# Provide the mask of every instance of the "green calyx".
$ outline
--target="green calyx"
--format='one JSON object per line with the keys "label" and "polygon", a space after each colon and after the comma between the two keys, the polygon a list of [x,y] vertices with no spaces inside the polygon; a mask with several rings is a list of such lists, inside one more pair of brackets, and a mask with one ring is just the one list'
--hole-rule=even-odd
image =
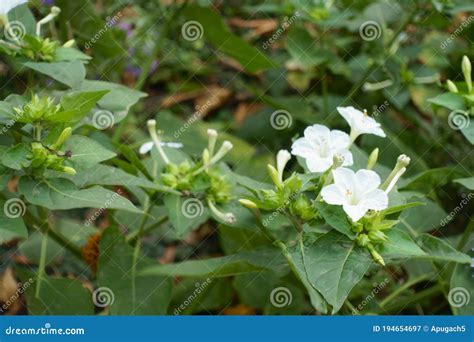
{"label": "green calyx", "polygon": [[14,109],[16,116],[20,122],[29,123],[39,122],[49,117],[58,113],[61,108],[59,104],[55,104],[53,99],[49,97],[40,97],[35,94],[30,101],[26,103],[23,107],[15,107]]}
{"label": "green calyx", "polygon": [[45,38],[29,36],[24,40],[20,50],[20,54],[32,60],[39,61],[43,61],[50,62],[55,59],[56,51],[60,44],[56,41],[52,41],[48,38]]}

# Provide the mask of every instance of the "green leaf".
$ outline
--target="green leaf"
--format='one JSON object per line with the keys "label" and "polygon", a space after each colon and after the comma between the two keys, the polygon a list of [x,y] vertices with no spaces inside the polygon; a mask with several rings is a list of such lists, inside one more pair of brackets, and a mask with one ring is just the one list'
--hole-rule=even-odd
{"label": "green leaf", "polygon": [[468,265],[457,264],[452,274],[450,284],[450,291],[448,296],[449,302],[453,308],[454,314],[459,315],[471,316],[474,315],[474,306],[472,301],[474,300],[474,287],[472,283],[472,277],[473,269]]}
{"label": "green leaf", "polygon": [[113,315],[162,315],[166,314],[171,295],[172,283],[170,279],[154,275],[139,276],[139,274],[144,268],[156,264],[153,260],[143,256],[136,254],[134,249],[126,243],[124,237],[117,228],[110,227],[103,232],[100,242],[100,255],[98,263],[97,279],[100,287],[104,287],[109,289],[113,295],[113,300],[110,306],[110,313]]}
{"label": "green leaf", "polygon": [[341,307],[348,296],[352,288],[360,281],[371,265],[372,261],[368,252],[358,246],[346,236],[337,232],[332,231],[323,235],[311,244],[304,247],[304,262],[308,277],[309,282],[321,293],[328,303],[333,306],[333,313],[337,312]]}
{"label": "green leaf", "polygon": [[[271,61],[268,57],[256,48],[252,46],[239,37],[230,32],[228,28],[222,20],[219,14],[207,7],[202,7],[194,5],[189,5],[185,10],[185,15],[188,21],[196,21],[194,25],[216,49],[238,61],[248,72],[253,73],[270,68],[276,67],[275,63]],[[185,26],[182,30],[186,30]]]}
{"label": "green leaf", "polygon": [[424,256],[426,255],[424,251],[415,243],[409,235],[401,230],[393,228],[386,233],[388,240],[383,243],[379,250],[380,253],[385,260],[391,259],[412,258],[410,257]]}
{"label": "green leaf", "polygon": [[209,216],[208,212],[201,200],[194,198],[186,198],[179,195],[171,194],[164,195],[164,204],[169,213],[169,218],[176,232],[179,237],[184,237],[186,234],[195,229],[208,220]]}
{"label": "green leaf", "polygon": [[7,167],[16,170],[20,170],[29,166],[31,162],[29,158],[31,155],[31,151],[30,146],[24,143],[19,144],[11,147],[4,151],[3,155],[1,157],[2,164]]}
{"label": "green leaf", "polygon": [[56,62],[63,61],[69,61],[80,60],[85,61],[93,59],[79,50],[75,48],[62,47],[58,47],[56,50],[56,54],[54,59]]}
{"label": "green leaf", "polygon": [[42,283],[39,297],[35,296],[36,282],[33,280],[36,279],[36,274],[30,271],[23,269],[17,269],[16,272],[19,276],[23,284],[23,288],[26,287],[25,292],[29,315],[94,315],[94,308],[91,293],[80,281],[74,279],[44,276]]}
{"label": "green leaf", "polygon": [[382,214],[387,215],[388,215],[409,209],[414,207],[426,205],[426,203],[422,202],[409,202],[411,203],[406,203],[404,204],[391,207],[387,208],[388,209],[383,210]]}
{"label": "green leaf", "polygon": [[147,97],[146,93],[131,89],[123,85],[109,82],[93,80],[85,80],[81,86],[81,90],[86,91],[94,91],[107,90],[109,91],[104,97],[99,100],[98,105],[103,109],[116,113],[115,118],[115,123],[117,123],[126,116],[131,107],[135,104],[142,98]]}
{"label": "green leaf", "polygon": [[314,67],[325,63],[331,60],[331,54],[326,50],[322,50],[320,46],[314,44],[314,38],[312,38],[306,29],[301,27],[293,27],[289,32],[286,48],[296,63],[305,67]]}
{"label": "green leaf", "polygon": [[148,275],[164,275],[177,277],[218,278],[238,275],[253,272],[257,272],[265,270],[273,270],[280,274],[287,274],[286,262],[279,250],[266,248],[222,257],[198,260],[189,260],[178,263],[152,266],[144,270],[141,274]]}
{"label": "green leaf", "polygon": [[341,233],[347,236],[352,240],[354,239],[356,235],[351,229],[351,225],[348,219],[341,206],[330,205],[326,203],[322,202],[318,202],[314,205],[318,211],[329,225]]}
{"label": "green leaf", "polygon": [[474,144],[474,126],[473,124],[469,124],[465,127],[461,128],[461,131],[462,133],[468,141],[472,144]]}
{"label": "green leaf", "polygon": [[29,61],[24,63],[24,67],[25,66],[38,72],[48,76],[63,84],[64,84],[72,88],[79,89],[86,75],[86,71],[84,66],[81,61],[76,60],[69,62],[56,62],[52,63],[42,62],[33,62]]}
{"label": "green leaf", "polygon": [[464,172],[459,168],[443,167],[445,168],[438,168],[425,171],[406,180],[400,185],[400,189],[407,190],[413,190],[422,191],[428,193],[435,188],[442,186],[448,183],[453,179],[463,175]]}
{"label": "green leaf", "polygon": [[454,182],[462,185],[468,189],[470,190],[474,190],[474,177],[469,177],[471,178],[465,178],[455,179]]}
{"label": "green leaf", "polygon": [[61,111],[53,115],[47,117],[46,119],[51,122],[77,122],[84,118],[94,107],[97,103],[109,91],[105,90],[99,91],[75,91],[69,92],[62,96],[60,101],[62,109]]}
{"label": "green leaf", "polygon": [[448,262],[464,263],[468,264],[471,262],[471,258],[467,255],[463,253],[458,251],[445,241],[437,238],[429,234],[422,234],[417,237],[417,242],[421,248],[425,251],[427,255],[430,259]]}
{"label": "green leaf", "polygon": [[398,226],[409,232],[414,236],[415,236],[419,233],[427,232],[435,229],[441,226],[447,219],[447,214],[441,206],[427,198],[416,198],[426,204],[422,207],[410,208],[401,213],[398,219],[400,222]]}
{"label": "green leaf", "polygon": [[24,33],[30,35],[36,35],[36,21],[32,13],[29,9],[27,4],[23,4],[15,7],[8,12],[8,18],[10,22],[16,21],[21,22],[24,28]]}
{"label": "green leaf", "polygon": [[[23,220],[20,216],[26,209],[23,202],[19,198],[16,202],[13,198],[11,202],[6,202],[0,201],[0,244],[18,238],[23,239],[28,237],[28,232]],[[7,213],[12,213],[13,215],[7,216]]]}
{"label": "green leaf", "polygon": [[317,290],[310,282],[305,268],[303,257],[302,243],[298,243],[298,244],[290,248],[280,243],[280,247],[290,266],[293,271],[297,277],[301,282],[307,291],[309,295],[311,303],[315,309],[319,312],[323,314],[327,314],[327,305],[320,293]]}
{"label": "green leaf", "polygon": [[451,110],[464,110],[466,107],[465,102],[463,98],[460,94],[450,93],[445,93],[440,95],[439,95],[434,98],[428,99],[428,102],[430,102],[436,105],[447,108]]}
{"label": "green leaf", "polygon": [[134,212],[143,213],[138,209],[127,199],[114,192],[98,186],[93,187],[86,189],[79,189],[70,181],[66,179],[49,179],[35,180],[26,176],[21,176],[19,183],[19,192],[24,195],[27,201],[33,204],[45,207],[52,210],[63,210],[79,208],[90,208],[119,209]]}
{"label": "green leaf", "polygon": [[72,151],[72,157],[68,159],[76,170],[87,169],[105,160],[111,159],[117,155],[114,152],[110,151],[94,140],[81,135],[72,135],[65,143],[62,148],[62,150],[67,151],[67,150]]}

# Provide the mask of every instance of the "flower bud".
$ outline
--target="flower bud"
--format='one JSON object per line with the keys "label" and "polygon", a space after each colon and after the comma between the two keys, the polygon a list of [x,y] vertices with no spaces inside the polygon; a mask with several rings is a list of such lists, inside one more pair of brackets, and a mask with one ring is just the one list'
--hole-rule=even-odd
{"label": "flower bud", "polygon": [[61,9],[60,8],[56,6],[52,6],[50,11],[52,15],[53,14],[55,16],[59,15],[61,11]]}
{"label": "flower bud", "polygon": [[367,234],[360,234],[356,237],[356,241],[359,246],[363,247],[367,246],[370,242],[370,240]]}
{"label": "flower bud", "polygon": [[277,155],[277,167],[278,179],[281,183],[283,179],[283,173],[286,166],[286,165],[291,158],[291,154],[286,150],[280,150]]}
{"label": "flower bud", "polygon": [[75,44],[75,40],[73,39],[71,39],[69,40],[63,44],[63,47],[69,48],[74,46]]}
{"label": "flower bud", "polygon": [[164,163],[168,165],[170,163],[168,158],[162,147],[160,138],[159,137],[157,133],[156,126],[156,120],[151,119],[147,121],[147,126],[150,136],[153,140],[154,144],[158,151]]}
{"label": "flower bud", "polygon": [[72,175],[76,175],[77,172],[76,171],[74,168],[66,166],[64,166],[61,171],[67,174]]}
{"label": "flower bud", "polygon": [[339,154],[335,154],[333,157],[333,164],[332,168],[335,169],[343,165],[344,161],[344,157],[343,156]]}
{"label": "flower bud", "polygon": [[208,148],[210,156],[211,157],[213,156],[218,134],[216,130],[212,129],[208,129],[207,131],[208,137]]}
{"label": "flower bud", "polygon": [[368,234],[369,239],[374,242],[378,243],[386,241],[388,239],[386,235],[383,232],[376,230],[372,231],[371,230]]}
{"label": "flower bud", "polygon": [[56,141],[51,147],[53,149],[59,149],[64,143],[70,137],[72,133],[72,128],[70,127],[68,127],[64,129]]}
{"label": "flower bud", "polygon": [[374,260],[375,261],[383,266],[385,266],[385,263],[383,258],[382,257],[375,249],[370,243],[368,246],[368,249],[372,256]]}
{"label": "flower bud", "polygon": [[379,153],[379,149],[377,148],[375,148],[371,153],[369,156],[368,160],[367,167],[368,170],[372,170],[375,165],[376,165],[378,158]]}
{"label": "flower bud", "polygon": [[384,182],[380,187],[380,189],[385,190],[386,193],[389,193],[399,179],[404,173],[406,171],[406,167],[408,166],[410,162],[410,158],[404,154],[403,154],[398,157],[397,162],[394,168],[390,174]]}
{"label": "flower bud", "polygon": [[247,208],[252,209],[258,209],[258,208],[256,203],[248,199],[239,199],[239,202],[244,206]]}
{"label": "flower bud", "polygon": [[471,67],[471,63],[468,57],[467,56],[463,56],[462,62],[461,65],[463,74],[466,81],[467,87],[469,92],[471,92],[472,88],[472,81],[471,74],[472,70]]}
{"label": "flower bud", "polygon": [[448,90],[452,93],[458,93],[458,89],[456,85],[451,80],[447,80],[447,86]]}
{"label": "flower bud", "polygon": [[267,167],[267,168],[269,175],[273,182],[277,187],[281,187],[282,185],[282,183],[279,178],[278,172],[272,165],[268,164]]}

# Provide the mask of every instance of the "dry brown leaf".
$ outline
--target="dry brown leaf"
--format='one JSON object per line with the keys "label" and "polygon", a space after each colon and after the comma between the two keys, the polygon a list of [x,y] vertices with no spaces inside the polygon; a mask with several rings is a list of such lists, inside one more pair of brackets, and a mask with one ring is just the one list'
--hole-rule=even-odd
{"label": "dry brown leaf", "polygon": [[171,263],[175,260],[176,256],[176,246],[167,246],[163,254],[158,260],[161,264],[166,264]]}
{"label": "dry brown leaf", "polygon": [[204,89],[200,89],[198,90],[183,92],[176,93],[172,95],[166,97],[162,100],[161,105],[164,108],[168,108],[176,104],[193,99],[205,93],[207,91]]}
{"label": "dry brown leaf", "polygon": [[19,289],[19,285],[13,275],[12,269],[9,266],[5,271],[0,278],[0,301],[2,305],[0,309],[2,312],[5,311],[4,314],[14,314],[19,311],[22,307],[21,294],[18,290]]}
{"label": "dry brown leaf", "polygon": [[195,99],[194,103],[196,111],[201,118],[205,116],[214,110],[222,106],[230,97],[232,93],[229,89],[224,88],[216,86],[212,86],[209,88],[207,88],[205,93],[201,96]]}
{"label": "dry brown leaf", "polygon": [[278,28],[279,22],[275,19],[262,19],[246,20],[239,18],[232,18],[228,21],[230,25],[237,27],[252,29],[252,37],[256,36],[260,36],[274,31]]}
{"label": "dry brown leaf", "polygon": [[264,106],[258,103],[245,103],[241,102],[238,106],[234,113],[234,117],[236,124],[240,126],[245,120],[247,118],[260,109]]}

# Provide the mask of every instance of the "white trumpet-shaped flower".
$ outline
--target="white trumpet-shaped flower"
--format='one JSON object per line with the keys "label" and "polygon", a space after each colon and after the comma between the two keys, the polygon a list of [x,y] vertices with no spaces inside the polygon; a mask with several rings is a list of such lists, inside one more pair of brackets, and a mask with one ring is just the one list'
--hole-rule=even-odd
{"label": "white trumpet-shaped flower", "polygon": [[356,172],[346,168],[341,167],[332,171],[334,179],[334,183],[324,187],[321,192],[321,196],[326,203],[333,205],[341,205],[346,214],[355,222],[359,220],[370,210],[380,211],[388,208],[388,194],[379,188],[381,181],[379,175],[374,171],[362,169]]}
{"label": "white trumpet-shaped flower", "polygon": [[297,139],[292,146],[292,154],[304,158],[308,169],[312,172],[324,172],[330,168],[333,164],[333,159],[336,154],[344,158],[343,166],[347,166],[352,165],[353,161],[352,155],[349,149],[350,140],[347,134],[338,130],[330,130],[325,126],[316,124],[306,128],[304,132],[304,137]]}
{"label": "white trumpet-shaped flower", "polygon": [[20,5],[28,2],[28,0],[1,0],[0,3],[0,15],[5,15],[11,10],[16,7]]}
{"label": "white trumpet-shaped flower", "polygon": [[355,141],[359,135],[364,134],[371,134],[376,135],[382,137],[387,137],[382,129],[380,124],[367,114],[367,110],[363,112],[351,106],[347,107],[337,107],[338,111],[341,115],[348,123],[351,128],[350,137],[350,143]]}

